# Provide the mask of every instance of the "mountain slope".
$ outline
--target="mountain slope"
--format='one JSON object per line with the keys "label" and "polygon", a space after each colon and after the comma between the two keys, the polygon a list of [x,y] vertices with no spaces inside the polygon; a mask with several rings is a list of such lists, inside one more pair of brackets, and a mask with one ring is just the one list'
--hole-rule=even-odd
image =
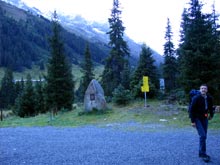
{"label": "mountain slope", "polygon": [[[4,43],[3,47],[6,47],[2,49],[0,44],[0,51],[5,50],[0,54],[0,58],[4,59],[2,58],[8,57],[8,54],[16,56],[15,57],[11,57],[9,62],[4,62],[0,59],[0,66],[7,66],[8,64],[13,65],[13,68],[17,70],[22,70],[22,66],[30,68],[32,64],[42,65],[47,59],[50,55],[50,53],[48,41],[48,37],[51,36],[51,24],[49,20],[44,17],[50,18],[47,13],[43,13],[38,9],[29,7],[20,0],[4,0],[13,5],[10,5],[5,3],[0,0],[0,7],[2,11],[1,18],[10,22],[8,27],[4,27],[8,24],[4,23],[2,27],[0,25],[0,31],[6,38],[10,38],[10,34],[14,30],[9,26],[17,28],[23,35],[14,33],[16,39],[12,39],[17,43],[20,43],[20,47],[19,44],[15,44],[15,50],[11,51],[10,45],[13,45],[13,41]],[[95,22],[89,22],[80,16],[74,17],[58,13],[59,15],[60,22],[63,27],[61,31],[66,53],[73,63],[79,64],[83,56],[86,43],[90,43],[90,49],[93,61],[99,63],[103,63],[105,58],[108,56],[110,49],[108,45],[109,39],[106,33],[109,29],[108,24],[102,24]],[[125,35],[125,39],[127,42],[130,49],[131,61],[132,65],[136,65],[139,59],[139,55],[141,50],[141,45],[136,43]],[[156,66],[163,62],[163,57],[153,50],[152,49],[153,56],[155,60]],[[22,54],[23,59],[21,58],[20,51],[18,47],[22,48],[23,45],[26,45],[27,49],[22,50],[23,56]],[[5,33],[5,29],[10,29],[10,33]],[[12,59],[17,59],[18,62],[12,62]],[[33,53],[31,53],[28,57],[29,51]],[[17,52],[17,55],[16,55],[12,52]],[[17,7],[21,8],[22,10],[18,9]],[[26,61],[27,58],[30,61]]]}
{"label": "mountain slope", "polygon": [[[105,33],[109,31],[109,27],[108,24],[105,23],[91,22],[86,21],[84,18],[78,15],[75,17],[74,17],[67,15],[60,15],[60,17],[59,17],[63,27],[69,31],[88,40],[93,43],[103,43],[107,45],[109,41],[109,36]],[[136,64],[139,58],[139,56],[141,49],[141,44],[135,42],[131,39],[125,34],[124,38],[127,42],[130,49],[131,60],[130,60],[132,64]],[[152,51],[153,56],[155,60],[155,62],[157,66],[163,63],[163,57],[155,51],[151,49]]]}
{"label": "mountain slope", "polygon": [[[48,39],[51,35],[51,22],[43,17],[39,15],[38,16],[34,15],[29,12],[19,9],[4,2],[0,1],[0,33],[1,37],[0,52],[0,66],[11,67],[13,70],[22,71],[23,67],[30,68],[34,64],[38,65],[42,65],[42,62],[45,63],[50,55],[50,51]],[[79,64],[82,59],[84,55],[85,47],[88,41],[81,37],[69,32],[63,28],[61,28],[61,36],[63,40],[66,54],[73,63]],[[98,63],[102,63],[104,58],[108,55],[109,49],[107,45],[90,43],[90,48],[93,60]]]}

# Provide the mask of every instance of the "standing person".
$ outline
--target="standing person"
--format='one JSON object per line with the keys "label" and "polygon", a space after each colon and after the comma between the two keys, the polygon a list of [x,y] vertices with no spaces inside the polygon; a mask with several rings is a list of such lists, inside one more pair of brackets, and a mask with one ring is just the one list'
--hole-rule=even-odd
{"label": "standing person", "polygon": [[206,144],[208,125],[208,119],[212,119],[214,114],[213,105],[213,98],[209,95],[207,94],[208,90],[208,88],[206,84],[202,84],[200,87],[200,94],[197,95],[193,97],[191,105],[189,111],[192,126],[196,128],[198,132],[199,138],[200,136],[199,143],[199,157],[200,157],[206,162],[208,162],[210,160],[210,156],[206,154]]}

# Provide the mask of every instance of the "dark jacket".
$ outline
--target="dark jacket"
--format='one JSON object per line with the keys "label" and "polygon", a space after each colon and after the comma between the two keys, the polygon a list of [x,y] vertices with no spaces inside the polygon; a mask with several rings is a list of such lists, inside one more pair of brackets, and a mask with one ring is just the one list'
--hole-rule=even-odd
{"label": "dark jacket", "polygon": [[191,122],[194,123],[196,118],[200,119],[204,119],[208,117],[205,115],[209,113],[212,118],[214,114],[213,105],[213,98],[209,95],[207,95],[208,109],[205,108],[205,98],[200,94],[201,95],[197,95],[192,98],[192,102],[189,109],[189,115],[191,119]]}

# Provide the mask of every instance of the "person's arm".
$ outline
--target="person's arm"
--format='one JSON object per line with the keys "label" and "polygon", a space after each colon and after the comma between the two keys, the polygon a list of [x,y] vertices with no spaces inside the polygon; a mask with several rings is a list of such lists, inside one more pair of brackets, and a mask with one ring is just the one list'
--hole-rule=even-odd
{"label": "person's arm", "polygon": [[196,97],[193,97],[192,100],[191,104],[189,108],[189,116],[191,120],[191,124],[194,128],[195,126],[195,116],[196,102]]}

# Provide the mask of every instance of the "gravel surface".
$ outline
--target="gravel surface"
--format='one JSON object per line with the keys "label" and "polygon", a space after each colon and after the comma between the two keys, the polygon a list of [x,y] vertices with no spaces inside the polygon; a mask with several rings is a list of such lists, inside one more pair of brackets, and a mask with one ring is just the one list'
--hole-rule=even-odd
{"label": "gravel surface", "polygon": [[[44,127],[27,127],[5,128],[0,128],[0,164],[3,165],[65,165],[201,165],[206,164],[198,156],[198,146],[199,138],[195,129],[190,127],[178,129],[165,129],[160,125],[152,126],[154,125],[136,125],[134,124],[122,124],[121,128],[119,124],[111,124],[100,127],[101,126],[89,126],[72,128]],[[212,160],[209,164],[220,165],[220,131],[208,131],[207,150]]]}

